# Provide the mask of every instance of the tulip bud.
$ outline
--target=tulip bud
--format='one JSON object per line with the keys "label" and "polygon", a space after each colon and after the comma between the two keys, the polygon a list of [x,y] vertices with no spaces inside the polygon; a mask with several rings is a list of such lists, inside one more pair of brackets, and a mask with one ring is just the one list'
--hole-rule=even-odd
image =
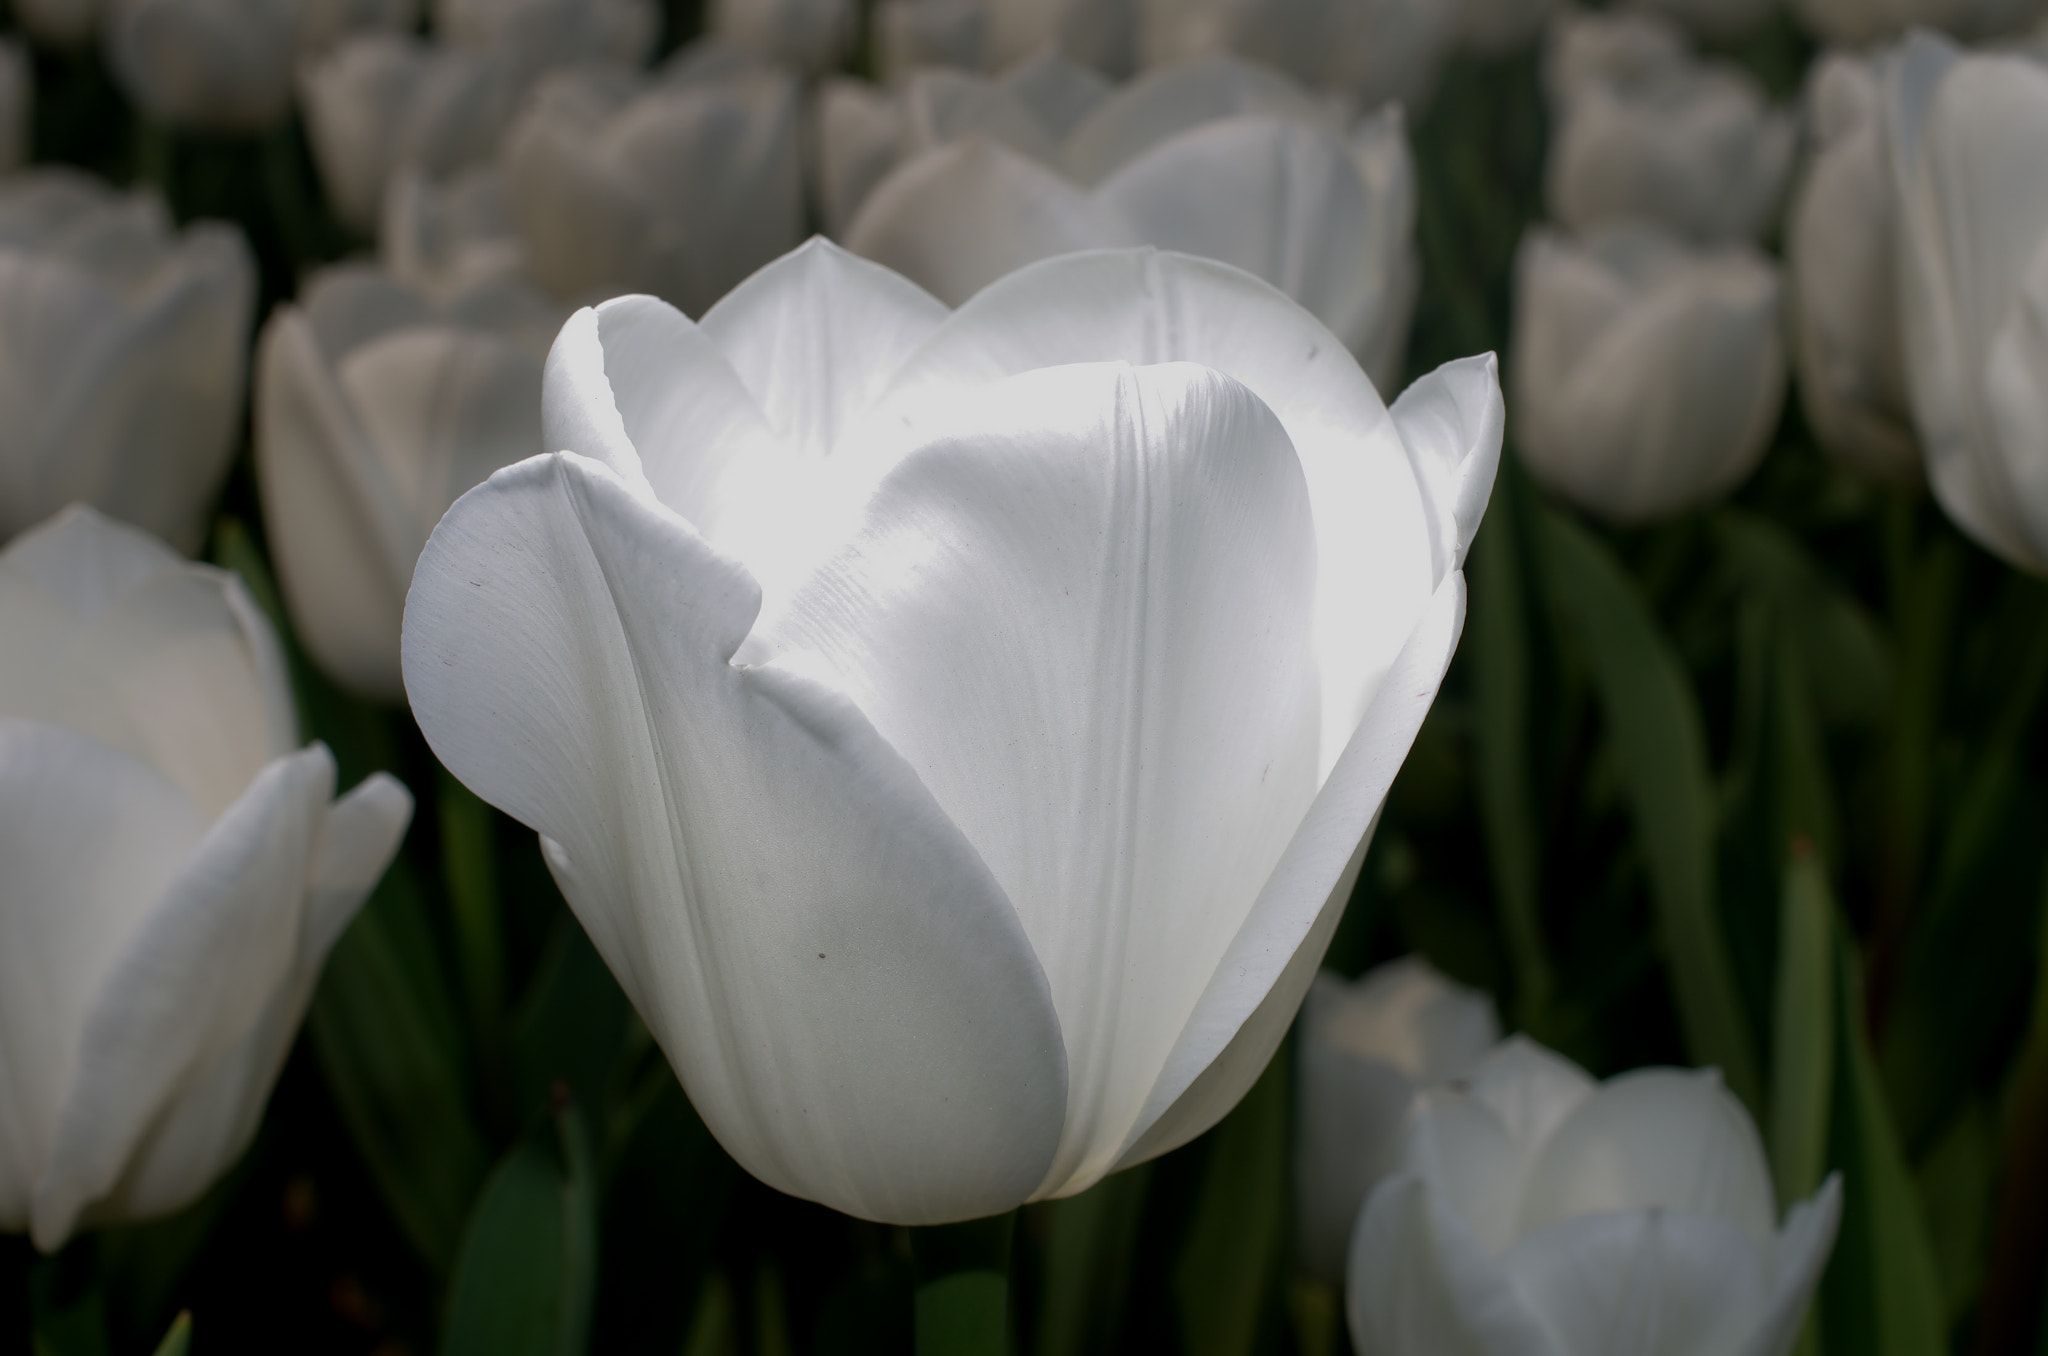
{"label": "tulip bud", "polygon": [[1817,63],[1808,84],[1811,157],[1794,199],[1786,239],[1795,361],[1802,407],[1823,448],[1845,464],[1881,480],[1911,483],[1921,479],[1920,451],[1912,428],[1899,330],[1895,209],[1877,62],[1844,54],[1830,54]]}
{"label": "tulip bud", "polygon": [[1906,381],[1930,483],[1945,512],[1969,535],[2017,566],[2048,574],[2048,67],[2017,55],[1964,55],[1940,40],[1920,33],[1909,40],[1889,70],[1885,98],[1898,213],[1899,303]]}
{"label": "tulip bud", "polygon": [[1577,16],[1556,28],[1545,74],[1555,125],[1545,184],[1549,211],[1560,223],[1581,232],[1612,222],[1648,218],[1705,242],[1757,237],[1769,229],[1791,168],[1795,138],[1791,115],[1770,108],[1760,87],[1735,66],[1693,59],[1676,30],[1650,15]]}
{"label": "tulip bud", "polygon": [[[1223,260],[1283,287],[1338,334],[1378,382],[1391,387],[1400,374],[1418,274],[1413,245],[1415,175],[1400,110],[1385,109],[1344,133],[1326,106],[1278,76],[1226,56],[1146,76],[1099,100],[1077,122],[1051,98],[1034,102],[1017,94],[985,101],[954,124],[974,133],[907,158],[876,185],[844,232],[850,249],[898,270],[952,305],[1022,264],[1072,250],[1144,243]],[[1063,141],[1051,141],[1060,122],[1074,123]],[[951,130],[933,117],[922,124],[939,134]],[[906,142],[920,124],[906,119]]]}
{"label": "tulip bud", "polygon": [[980,71],[986,64],[988,22],[984,0],[879,0],[871,14],[877,73],[885,84],[898,85],[922,67],[948,67]]}
{"label": "tulip bud", "polygon": [[1516,442],[1533,474],[1561,497],[1617,523],[1643,523],[1716,500],[1742,482],[1761,458],[1778,421],[1786,379],[1777,268],[1745,245],[1700,252],[1647,225],[1609,228],[1581,243],[1540,227],[1525,237],[1516,264],[1512,382],[1516,414]]}
{"label": "tulip bud", "polygon": [[1145,69],[1173,65],[1226,49],[1285,71],[1306,84],[1342,93],[1364,108],[1397,101],[1418,114],[1427,104],[1441,64],[1459,35],[1464,0],[1139,0],[1139,62]]}
{"label": "tulip bud", "polygon": [[1347,1309],[1359,1356],[1432,1356],[1451,1351],[1592,1352],[1637,1356],[1679,1350],[1710,1356],[1787,1356],[1833,1244],[1842,1203],[1838,1176],[1788,1212],[1780,1226],[1764,1150],[1748,1113],[1710,1070],[1643,1069],[1597,1084],[1572,1063],[1518,1036],[1482,1059],[1467,1077],[1420,1095],[1396,1173],[1374,1189],[1356,1225],[1348,1265]]}
{"label": "tulip bud", "polygon": [[255,292],[254,266],[240,234],[229,226],[203,222],[176,234],[159,200],[145,195],[122,195],[73,170],[32,170],[0,183],[0,347],[10,354],[0,406],[0,541],[78,500],[169,538],[183,550],[196,550],[232,449],[243,389],[246,339]]}
{"label": "tulip bud", "polygon": [[1967,39],[1986,39],[2013,33],[2042,16],[2044,0],[1787,0],[1788,6],[1803,23],[1828,43],[1849,47],[1863,47],[1901,36],[1913,27],[1933,27]]}
{"label": "tulip bud", "polygon": [[878,73],[887,84],[900,84],[920,68],[949,67],[973,71],[998,70],[1050,50],[1112,78],[1126,77],[1133,68],[1136,39],[1136,0],[880,0],[873,13]]}
{"label": "tulip bud", "polygon": [[7,1134],[0,1137],[0,1230],[27,1230],[45,1253],[57,1250],[78,1227],[146,1219],[189,1205],[234,1162],[252,1138],[328,952],[396,851],[413,806],[405,787],[381,773],[334,801],[334,759],[318,743],[298,750],[289,686],[278,638],[233,575],[184,561],[149,536],[77,506],[12,541],[0,561],[0,821],[0,1072],[8,1086]]}
{"label": "tulip bud", "polygon": [[404,167],[441,177],[493,157],[516,109],[524,82],[510,55],[502,50],[449,48],[387,33],[360,36],[301,70],[299,80],[310,144],[330,203],[341,219],[367,235],[375,230],[390,177]]}
{"label": "tulip bud", "polygon": [[1352,1227],[1372,1186],[1398,1166],[1408,1113],[1419,1089],[1461,1075],[1500,1039],[1493,1002],[1485,994],[1450,981],[1417,956],[1385,963],[1352,983],[1327,970],[1317,974],[1302,1007],[1298,1039],[1295,1174],[1297,1250],[1303,1269],[1316,1279],[1341,1284]]}
{"label": "tulip bud", "polygon": [[267,324],[259,348],[255,402],[256,463],[280,581],[297,633],[324,671],[354,693],[384,701],[403,700],[398,645],[404,594],[427,535],[451,502],[495,469],[540,452],[540,367],[562,314],[550,301],[513,281],[492,283],[439,304],[367,265],[344,265],[315,276],[299,304],[282,307]]}
{"label": "tulip bud", "polygon": [[542,403],[546,454],[498,472],[440,520],[412,578],[402,646],[407,695],[434,752],[477,794],[538,831],[548,865],[721,1144],[771,1186],[867,1218],[908,1224],[958,1221],[1073,1192],[1201,1134],[1250,1087],[1285,1033],[1356,878],[1363,840],[1447,666],[1462,615],[1462,559],[1491,487],[1502,415],[1490,357],[1447,365],[1387,409],[1335,335],[1271,286],[1212,261],[1143,250],[1066,255],[1011,274],[952,312],[899,277],[818,239],[756,274],[695,323],[652,297],[622,297],[571,317],[549,357]]}
{"label": "tulip bud", "polygon": [[754,53],[759,58],[817,76],[838,67],[852,41],[856,16],[849,0],[711,0],[706,28],[711,34]]}
{"label": "tulip bud", "polygon": [[637,66],[648,60],[658,36],[659,16],[654,0],[433,0],[435,33],[445,42],[463,46],[500,47],[514,53],[524,71],[532,73],[590,63]]}
{"label": "tulip bud", "polygon": [[511,131],[503,152],[503,173],[514,219],[533,275],[565,301],[641,292],[663,296],[690,312],[700,313],[729,288],[802,238],[804,226],[798,87],[785,73],[699,48],[661,78],[646,81],[620,72],[583,70],[549,77]]}
{"label": "tulip bud", "polygon": [[454,297],[498,280],[522,279],[528,274],[501,174],[492,166],[474,168],[445,182],[433,181],[411,170],[399,170],[386,193],[379,234],[381,262],[399,282],[432,297]]}

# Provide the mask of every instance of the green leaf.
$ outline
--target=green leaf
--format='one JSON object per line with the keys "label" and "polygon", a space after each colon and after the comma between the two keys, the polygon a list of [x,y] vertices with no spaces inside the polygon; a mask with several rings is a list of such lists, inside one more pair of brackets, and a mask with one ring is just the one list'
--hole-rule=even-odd
{"label": "green leaf", "polygon": [[737,1311],[731,1284],[723,1271],[716,1271],[707,1277],[700,1289],[683,1349],[684,1356],[739,1356],[739,1333]]}
{"label": "green leaf", "polygon": [[1239,1105],[1213,1130],[1193,1215],[1174,1269],[1172,1285],[1184,1350],[1192,1356],[1250,1356],[1260,1336],[1260,1323],[1281,1276],[1287,1196],[1287,1109],[1289,1060],[1284,1053],[1273,1060]]}
{"label": "green leaf", "polygon": [[[547,1106],[551,1088],[559,1081],[567,1084],[583,1107],[603,1108],[610,1105],[631,1019],[630,1003],[574,916],[561,911],[514,1024],[512,1050],[517,1106],[524,1117]],[[612,1127],[601,1122],[599,1128],[609,1133]]]}
{"label": "green leaf", "polygon": [[1991,1123],[1980,1102],[1971,1101],[1938,1138],[1916,1173],[1917,1195],[1940,1277],[1947,1321],[1952,1325],[1967,1313],[1981,1291],[1995,1175],[1996,1146]]}
{"label": "green leaf", "polygon": [[155,1350],[154,1356],[188,1356],[191,1342],[192,1322],[189,1312],[180,1312]]}
{"label": "green leaf", "polygon": [[489,1166],[489,1153],[468,1107],[460,1036],[408,859],[400,857],[335,947],[317,990],[308,1023],[328,1086],[379,1189],[405,1235],[426,1262],[444,1274],[451,1265],[474,1199]]}
{"label": "green leaf", "polygon": [[1682,1028],[1695,1061],[1719,1066],[1729,1089],[1754,1109],[1761,1092],[1757,1050],[1732,974],[1727,942],[1715,905],[1713,799],[1699,708],[1678,656],[1611,552],[1579,525],[1546,510],[1536,514],[1538,554],[1552,606],[1580,643],[1600,697],[1612,750],[1645,857]]}
{"label": "green leaf", "polygon": [[1833,1082],[1834,1026],[1832,931],[1832,903],[1821,863],[1809,852],[1795,852],[1786,870],[1782,896],[1778,975],[1773,1026],[1772,1093],[1769,1111],[1770,1157],[1779,1200],[1788,1204],[1806,1197],[1821,1185],[1827,1159],[1830,1090]]}
{"label": "green leaf", "polygon": [[444,770],[438,769],[438,821],[441,835],[442,871],[452,920],[457,963],[477,1049],[487,1053],[503,1048],[505,1012],[505,954],[499,904],[495,811]]}
{"label": "green leaf", "polygon": [[1148,1162],[1115,1174],[1081,1194],[1027,1208],[1045,1220],[1047,1235],[1037,1347],[1044,1356],[1079,1356],[1083,1353],[1116,1351],[1122,1330],[1123,1312],[1152,1165]]}
{"label": "green leaf", "polygon": [[1870,615],[1852,595],[1829,579],[1796,537],[1767,518],[1738,509],[1723,509],[1714,520],[1721,565],[1735,591],[1768,605],[1795,653],[1817,711],[1828,721],[1875,721],[1885,712],[1893,684],[1892,657]]}
{"label": "green leaf", "polygon": [[555,1115],[502,1159],[490,1177],[465,1230],[450,1293],[442,1356],[577,1356],[588,1349],[597,1278],[597,1218],[594,1162],[581,1116],[573,1101],[565,1099]]}

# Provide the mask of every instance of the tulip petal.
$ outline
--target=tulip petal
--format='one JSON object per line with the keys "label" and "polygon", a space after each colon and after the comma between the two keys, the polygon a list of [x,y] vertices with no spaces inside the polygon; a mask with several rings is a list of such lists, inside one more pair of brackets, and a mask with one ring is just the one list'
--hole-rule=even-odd
{"label": "tulip petal", "polygon": [[1107,1172],[1130,1135],[1159,1071],[1314,794],[1315,693],[1309,643],[1314,541],[1305,486],[1282,428],[1243,385],[1192,364],[1138,369],[1100,364],[1046,369],[967,393],[932,439],[895,464],[877,490],[855,535],[741,653],[822,665],[910,762],[1002,883],[1044,965],[1068,1044],[1069,1098],[1065,1136],[1041,1194],[1076,1191]]}
{"label": "tulip petal", "polygon": [[849,424],[872,404],[903,361],[947,316],[948,308],[904,277],[867,261],[818,236],[763,268],[714,306],[699,322],[703,332],[729,362],[777,436],[806,458],[829,456]]}
{"label": "tulip petal", "polygon": [[1279,418],[1301,461],[1317,526],[1316,641],[1324,704],[1318,769],[1327,777],[1442,580],[1432,567],[1438,532],[1429,527],[1409,452],[1373,385],[1333,334],[1302,307],[1249,273],[1212,261],[1144,249],[1092,252],[1045,261],[1002,279],[963,305],[904,367],[892,389],[892,407],[908,412],[924,394],[965,387],[1039,367],[1082,362],[1196,362],[1228,373],[1251,389]]}
{"label": "tulip petal", "polygon": [[456,503],[428,542],[407,604],[404,654],[409,698],[434,751],[477,794],[539,831],[564,893],[661,1044],[710,1128],[744,1167],[773,1186],[867,1218],[922,1224],[988,1215],[1021,1203],[1044,1173],[1060,1135],[1067,1083],[1059,1029],[1044,975],[1002,890],[905,761],[840,694],[781,669],[729,664],[759,608],[755,581],[677,518],[589,459],[558,453],[506,469]]}
{"label": "tulip petal", "polygon": [[1746,1230],[1761,1248],[1772,1237],[1775,1225],[1773,1194],[1763,1147],[1746,1109],[1724,1088],[1717,1070],[1641,1069],[1607,1080],[1557,1127],[1529,1174],[1518,1232],[1525,1236],[1562,1219],[1598,1211],[1623,1211],[1652,1206],[1718,1218]]}
{"label": "tulip petal", "polygon": [[1356,881],[1370,835],[1391,784],[1438,690],[1462,628],[1466,593],[1461,573],[1445,579],[1344,751],[1257,894],[1257,900],[1211,974],[1115,1161],[1126,1167],[1183,1144],[1221,1119],[1257,1078],[1280,1043],[1316,973]]}
{"label": "tulip petal", "polygon": [[1842,1182],[1839,1173],[1831,1174],[1814,1195],[1792,1207],[1776,1239],[1773,1284],[1768,1313],[1741,1350],[1741,1356],[1788,1356],[1796,1341],[1809,1304],[1835,1242],[1842,1208]]}
{"label": "tulip petal", "polygon": [[1579,1356],[1718,1356],[1738,1350],[1763,1317],[1772,1287],[1767,1247],[1729,1220],[1658,1208],[1642,1208],[1583,1215],[1557,1222],[1518,1241],[1499,1260],[1517,1294],[1551,1336],[1557,1350]]}
{"label": "tulip petal", "polygon": [[[290,975],[298,950],[308,861],[333,786],[333,760],[324,747],[315,745],[270,763],[210,829],[169,887],[142,919],[92,999],[45,1171],[33,1201],[32,1233],[39,1247],[52,1251],[72,1232],[82,1213],[117,1186],[136,1148],[174,1099],[247,1037]],[[202,1192],[218,1163],[184,1163],[171,1204],[181,1204]]]}
{"label": "tulip petal", "polygon": [[1088,186],[1103,182],[1120,167],[1134,162],[1154,147],[1200,125],[1247,114],[1269,113],[1301,121],[1318,121],[1330,115],[1328,109],[1297,84],[1269,68],[1224,53],[1147,72],[1097,107],[1072,133],[1064,147],[1061,168],[1077,182]]}
{"label": "tulip petal", "polygon": [[1499,1264],[1487,1255],[1462,1222],[1420,1178],[1404,1173],[1383,1182],[1368,1199],[1353,1235],[1347,1269],[1346,1303],[1353,1343],[1360,1356],[1580,1356],[1554,1345],[1527,1310]]}
{"label": "tulip petal", "polygon": [[0,860],[7,862],[7,885],[0,897],[0,1231],[26,1231],[33,1193],[54,1145],[59,1105],[70,1082],[90,1000],[100,990],[125,941],[175,877],[206,830],[205,818],[189,797],[140,759],[73,730],[36,721],[0,718]]}

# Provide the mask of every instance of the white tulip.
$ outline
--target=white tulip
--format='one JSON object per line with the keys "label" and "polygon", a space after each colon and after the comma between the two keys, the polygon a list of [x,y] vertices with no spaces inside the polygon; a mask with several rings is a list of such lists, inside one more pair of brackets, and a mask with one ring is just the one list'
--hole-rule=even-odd
{"label": "white tulip", "polygon": [[658,35],[660,17],[654,0],[434,0],[432,13],[436,35],[451,44],[504,48],[516,53],[526,71],[535,72],[590,63],[638,66],[648,58]]}
{"label": "white tulip", "polygon": [[1767,21],[1777,6],[1780,0],[1627,0],[1633,8],[1664,16],[1681,24],[1690,31],[1712,39],[1725,41],[1739,38],[1752,33]]}
{"label": "white tulip", "polygon": [[1575,1356],[1596,1351],[1608,1356],[1787,1356],[1840,1223],[1841,1187],[1836,1176],[1779,1222],[1764,1152],[1749,1114],[1710,1070],[1644,1069],[1596,1084],[1572,1063],[1518,1036],[1489,1053],[1463,1080],[1422,1093],[1410,1123],[1400,1171],[1375,1188],[1357,1223],[1348,1264],[1347,1307],[1359,1356]]}
{"label": "white tulip", "polygon": [[0,429],[0,541],[77,500],[165,536],[186,551],[199,546],[214,495],[228,466],[241,405],[255,278],[250,253],[237,230],[211,222],[174,233],[160,201],[145,195],[122,195],[71,170],[37,170],[0,182]]}
{"label": "white tulip", "polygon": [[1146,250],[1069,255],[1017,272],[952,312],[904,280],[818,239],[753,276],[696,324],[651,297],[623,297],[572,317],[549,358],[542,410],[548,454],[502,471],[455,503],[428,541],[406,602],[406,692],[433,750],[473,791],[539,832],[550,869],[722,1144],[769,1185],[866,1218],[913,1224],[972,1218],[1070,1192],[1193,1138],[1241,1097],[1282,1039],[1350,892],[1368,830],[1442,676],[1462,621],[1462,557],[1490,491],[1503,415],[1490,357],[1447,365],[1387,409],[1334,335],[1272,287],[1218,263]]}
{"label": "white tulip", "polygon": [[1459,40],[1465,48],[1489,56],[1504,55],[1526,47],[1536,40],[1550,21],[1563,7],[1563,0],[1464,0],[1459,23]]}
{"label": "white tulip", "polygon": [[1046,50],[1054,50],[1107,76],[1121,78],[1131,71],[1134,58],[1138,0],[880,0],[873,13],[877,70],[885,83],[898,84],[922,67],[949,67],[974,71],[1002,69]]}
{"label": "white tulip", "polygon": [[1912,427],[1899,329],[1895,210],[1877,61],[1831,53],[1815,64],[1808,88],[1809,162],[1794,198],[1785,239],[1791,301],[1793,352],[1802,406],[1822,448],[1846,464],[1878,479],[1908,483],[1921,479],[1920,454]]}
{"label": "white tulip", "polygon": [[1787,0],[1788,7],[1812,30],[1831,43],[1858,48],[1894,38],[1917,26],[1937,28],[1967,39],[1986,39],[2016,32],[2043,15],[2044,0]]}
{"label": "white tulip", "polygon": [[708,32],[751,51],[764,60],[775,62],[815,75],[835,69],[845,56],[854,35],[856,14],[850,0],[711,0],[707,22]]}
{"label": "white tulip", "polygon": [[148,116],[170,125],[214,132],[257,132],[283,118],[290,109],[298,58],[318,53],[347,33],[367,28],[404,29],[414,21],[417,0],[111,0],[106,27],[107,61],[120,87]]}
{"label": "white tulip", "polygon": [[15,41],[0,39],[0,174],[12,173],[30,160],[34,96],[33,69],[27,49]]}
{"label": "white tulip", "polygon": [[877,74],[887,84],[896,85],[924,66],[980,70],[986,67],[987,27],[985,0],[879,0],[871,12],[872,43]]}
{"label": "white tulip", "polygon": [[524,252],[520,244],[501,174],[494,166],[479,166],[445,181],[436,181],[410,170],[399,170],[387,190],[379,230],[381,263],[403,284],[439,299],[452,298],[494,281],[527,278]]}
{"label": "white tulip", "polygon": [[1546,74],[1555,125],[1545,184],[1550,213],[1575,232],[1630,219],[1651,219],[1706,242],[1757,237],[1769,229],[1792,167],[1796,133],[1790,113],[1772,109],[1755,81],[1733,65],[1692,58],[1677,30],[1651,15],[1577,15],[1556,28]]}
{"label": "white tulip", "polygon": [[389,180],[401,169],[412,168],[430,176],[445,176],[494,157],[518,105],[525,81],[510,54],[500,49],[445,47],[390,33],[359,36],[300,70],[299,82],[309,141],[328,199],[341,219],[367,235],[376,229]]}
{"label": "white tulip", "polygon": [[1462,1075],[1501,1038],[1493,1002],[1485,994],[1450,981],[1419,957],[1408,957],[1381,965],[1354,982],[1326,970],[1317,975],[1302,1006],[1298,1038],[1294,1173],[1298,1259],[1307,1273],[1319,1280],[1342,1282],[1352,1228],[1371,1187],[1398,1167],[1408,1113],[1419,1089]]}
{"label": "white tulip", "polygon": [[650,80],[595,69],[550,76],[508,135],[502,161],[506,188],[529,266],[537,279],[565,300],[589,300],[631,291],[654,293],[698,314],[741,279],[803,239],[804,225],[799,88],[787,72],[743,62],[686,59],[665,77]]}
{"label": "white tulip", "polygon": [[1023,264],[1071,250],[1144,244],[1212,257],[1256,273],[1314,311],[1356,354],[1376,381],[1390,388],[1400,374],[1419,271],[1414,252],[1415,178],[1404,122],[1397,107],[1384,110],[1344,134],[1326,107],[1280,77],[1225,56],[1144,77],[1097,104],[1058,145],[1031,146],[1029,118],[1009,118],[1003,128],[966,126],[972,134],[909,157],[876,185],[844,232],[849,248],[897,270],[952,305]]}
{"label": "white tulip", "polygon": [[1760,461],[1779,418],[1786,381],[1778,270],[1766,257],[1746,246],[1700,251],[1645,225],[1609,228],[1580,243],[1539,227],[1525,238],[1517,261],[1511,381],[1516,413],[1516,443],[1535,477],[1567,500],[1620,524],[1642,523],[1714,501],[1739,485]]}
{"label": "white tulip", "polygon": [[1944,510],[1969,535],[2019,568],[2048,574],[2048,67],[2018,55],[1964,55],[1937,38],[1916,33],[1889,68],[1886,114],[1898,207],[1899,314],[1908,393],[1931,487]]}
{"label": "white tulip", "polygon": [[1427,104],[1442,62],[1459,36],[1464,0],[1140,0],[1139,63],[1147,69],[1176,64],[1225,49],[1279,68],[1308,84],[1342,92],[1367,107],[1396,100],[1417,113]]}
{"label": "white tulip", "polygon": [[541,452],[540,397],[542,363],[563,314],[550,300],[512,281],[496,282],[439,304],[370,265],[342,265],[315,276],[299,304],[281,307],[267,324],[259,347],[254,406],[257,470],[280,583],[298,635],[320,667],[345,688],[374,700],[402,701],[399,636],[405,593],[427,535],[451,502],[497,469]]}
{"label": "white tulip", "polygon": [[0,1230],[27,1230],[42,1251],[56,1251],[78,1227],[160,1216],[194,1201],[248,1146],[328,952],[390,860],[412,812],[409,793],[382,773],[334,801],[334,761],[321,744],[296,750],[295,720],[278,640],[233,575],[182,560],[152,538],[79,507],[15,539],[0,562],[0,840],[0,1084]]}

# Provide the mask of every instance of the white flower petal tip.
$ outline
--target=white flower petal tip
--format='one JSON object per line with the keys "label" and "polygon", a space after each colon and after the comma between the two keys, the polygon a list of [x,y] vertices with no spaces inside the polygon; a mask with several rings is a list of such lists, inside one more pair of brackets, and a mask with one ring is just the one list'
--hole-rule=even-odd
{"label": "white flower petal tip", "polygon": [[1366,835],[1444,674],[1463,619],[1462,540],[1498,449],[1489,360],[1444,369],[1395,418],[1330,329],[1273,287],[1227,265],[1146,249],[1065,256],[997,282],[952,312],[904,279],[816,241],[759,272],[696,322],[652,297],[619,298],[569,319],[542,382],[547,453],[498,471],[442,517],[415,569],[400,646],[407,693],[429,744],[465,785],[539,832],[551,870],[722,1144],[767,1183],[867,1218],[916,1224],[973,1217],[1076,1190],[1213,1125],[1256,1077],[1291,1022],[1354,881]]}
{"label": "white flower petal tip", "polygon": [[1840,1207],[1840,1181],[1833,1177],[1777,1227],[1767,1167],[1754,1126],[1712,1071],[1642,1070],[1596,1085],[1572,1064],[1519,1039],[1501,1046],[1458,1083],[1424,1095],[1410,1126],[1401,1169],[1374,1190],[1356,1224],[1348,1266],[1351,1327],[1358,1350],[1395,1356],[1457,1350],[1558,1356],[1591,1349],[1690,1350],[1785,1356],[1832,1245]]}
{"label": "white flower petal tip", "polygon": [[233,576],[184,561],[153,539],[80,506],[15,540],[0,557],[0,630],[24,642],[0,655],[0,832],[13,883],[0,910],[0,1075],[14,1091],[0,1136],[0,1227],[25,1229],[43,1251],[58,1249],[80,1226],[154,1218],[194,1201],[247,1146],[303,1014],[326,953],[395,852],[413,805],[402,785],[380,776],[333,803],[333,759],[320,744],[291,752],[294,721],[279,643]]}

